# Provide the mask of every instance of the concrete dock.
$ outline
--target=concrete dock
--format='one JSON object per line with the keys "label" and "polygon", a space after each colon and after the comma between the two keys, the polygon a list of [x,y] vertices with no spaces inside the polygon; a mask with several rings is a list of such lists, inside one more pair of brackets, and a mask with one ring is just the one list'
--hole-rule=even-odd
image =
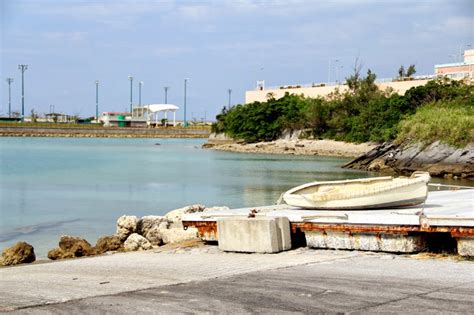
{"label": "concrete dock", "polygon": [[73,313],[102,314],[149,313],[274,313],[290,312],[294,313],[347,312],[439,312],[470,313],[474,307],[474,275],[473,262],[456,260],[452,258],[432,258],[421,255],[410,256],[356,251],[315,250],[305,248],[274,254],[247,254],[225,253],[218,250],[216,245],[162,252],[158,251],[133,252],[40,264],[25,265],[0,269],[0,312],[11,312],[21,314],[69,314]]}
{"label": "concrete dock", "polygon": [[335,211],[305,210],[285,205],[279,205],[233,209],[226,211],[195,213],[183,216],[183,224],[187,227],[196,227],[203,240],[214,241],[219,239],[217,225],[217,221],[222,218],[245,217],[252,211],[258,217],[285,217],[289,219],[293,235],[303,235],[307,246],[317,248],[342,249],[349,249],[409,253],[423,251],[430,246],[444,245],[435,242],[444,242],[451,237],[457,245],[457,252],[464,256],[474,256],[474,190],[431,191],[425,203],[414,207],[377,210],[359,210],[355,211],[339,210]]}

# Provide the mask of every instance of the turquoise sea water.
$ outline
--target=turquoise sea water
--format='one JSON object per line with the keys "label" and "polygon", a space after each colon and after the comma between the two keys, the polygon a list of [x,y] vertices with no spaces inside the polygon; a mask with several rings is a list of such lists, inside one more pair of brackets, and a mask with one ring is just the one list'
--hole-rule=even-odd
{"label": "turquoise sea water", "polygon": [[0,250],[21,240],[31,243],[39,257],[45,257],[48,250],[56,247],[60,236],[65,234],[86,237],[93,245],[98,237],[114,233],[116,219],[123,214],[138,215],[162,215],[170,210],[199,202],[208,206],[226,206],[233,207],[254,206],[274,203],[282,193],[289,188],[310,181],[352,178],[370,176],[364,172],[345,170],[338,167],[349,159],[337,158],[230,153],[200,149],[205,139],[93,139],[71,138],[0,138]]}

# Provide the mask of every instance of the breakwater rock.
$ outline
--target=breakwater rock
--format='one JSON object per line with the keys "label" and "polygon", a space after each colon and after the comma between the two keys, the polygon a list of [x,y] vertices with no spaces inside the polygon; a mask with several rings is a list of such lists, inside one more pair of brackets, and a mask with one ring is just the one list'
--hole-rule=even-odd
{"label": "breakwater rock", "polygon": [[68,236],[61,236],[59,243],[59,247],[48,251],[48,258],[54,260],[97,255],[112,251],[133,251],[146,250],[157,248],[162,245],[179,243],[187,241],[199,240],[197,228],[191,228],[184,230],[181,218],[183,214],[199,212],[212,211],[230,209],[226,207],[213,207],[207,208],[203,205],[197,204],[173,210],[162,216],[151,215],[140,218],[132,215],[124,215],[118,218],[116,224],[116,234],[111,236],[105,236],[98,239],[96,245],[92,246],[88,241],[80,237]]}
{"label": "breakwater rock", "polygon": [[440,177],[474,178],[474,144],[470,144],[463,148],[455,148],[437,141],[429,145],[415,144],[401,145],[397,145],[388,142],[380,145],[343,166],[347,168],[371,171],[400,174],[408,174],[414,171],[425,171],[429,172],[431,176]]}
{"label": "breakwater rock", "polygon": [[25,242],[19,242],[14,245],[4,250],[0,259],[0,266],[4,266],[15,265],[25,263],[30,263],[35,261],[36,257],[33,246]]}

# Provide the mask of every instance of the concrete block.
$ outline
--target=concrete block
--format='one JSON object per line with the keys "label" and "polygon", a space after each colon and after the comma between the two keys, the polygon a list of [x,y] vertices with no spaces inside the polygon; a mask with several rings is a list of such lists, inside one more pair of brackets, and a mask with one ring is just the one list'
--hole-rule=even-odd
{"label": "concrete block", "polygon": [[305,231],[305,236],[308,247],[315,248],[340,249],[359,250],[406,253],[418,252],[426,248],[426,240],[424,236],[420,235],[383,234],[369,233],[362,233],[352,234],[348,232],[330,231],[325,232],[319,231]]}
{"label": "concrete block", "polygon": [[280,250],[283,251],[291,249],[292,245],[291,240],[291,231],[289,219],[286,217],[276,217],[277,235],[279,240],[278,242],[280,246]]}
{"label": "concrete block", "polygon": [[462,238],[457,238],[457,251],[459,255],[467,257],[474,257],[474,237],[464,237]]}
{"label": "concrete block", "polygon": [[274,253],[291,248],[290,231],[290,227],[288,219],[261,217],[250,218],[244,217],[232,217],[228,218],[217,219],[217,224],[219,239],[219,249],[226,251],[265,253]]}

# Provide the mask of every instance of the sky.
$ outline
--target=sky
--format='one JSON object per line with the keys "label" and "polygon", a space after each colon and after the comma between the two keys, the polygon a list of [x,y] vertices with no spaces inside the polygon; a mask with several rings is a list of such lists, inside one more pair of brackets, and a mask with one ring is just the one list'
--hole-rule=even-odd
{"label": "sky", "polygon": [[[184,99],[184,78],[189,78],[187,85],[187,118],[212,119],[228,102],[230,88],[232,104],[244,103],[246,90],[255,89],[257,80],[265,80],[266,86],[317,83],[337,79],[342,80],[353,71],[355,60],[359,60],[364,72],[369,68],[380,78],[395,77],[400,65],[416,64],[417,75],[434,74],[434,65],[460,60],[460,51],[474,48],[474,0],[401,0],[397,1],[345,0],[259,0],[210,1],[146,0],[85,1],[67,0],[0,0],[0,31],[1,81],[0,116],[8,113],[8,85],[5,78],[11,77],[12,111],[21,109],[21,74],[17,64],[28,64],[25,74],[25,115],[33,109],[40,114],[49,113],[53,105],[55,111],[83,117],[95,116],[95,81],[99,80],[99,111],[126,111],[130,102],[130,82],[127,76],[133,76],[133,102],[138,105],[138,82],[142,80],[142,104],[164,103],[164,87],[169,85],[168,102],[183,108]],[[182,119],[182,109],[177,116]]]}

